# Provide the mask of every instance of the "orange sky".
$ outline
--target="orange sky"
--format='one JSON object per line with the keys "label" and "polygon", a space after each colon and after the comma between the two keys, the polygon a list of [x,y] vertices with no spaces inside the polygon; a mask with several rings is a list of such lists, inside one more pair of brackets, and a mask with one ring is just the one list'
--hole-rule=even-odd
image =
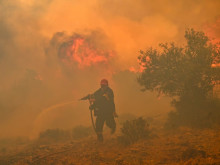
{"label": "orange sky", "polygon": [[[154,46],[161,42],[168,42],[172,41],[182,43],[183,39],[183,35],[186,28],[194,28],[197,30],[203,30],[208,24],[212,29],[220,17],[219,11],[220,3],[218,0],[200,0],[202,1],[182,0],[178,1],[168,0],[161,1],[161,0],[150,1],[142,0],[124,0],[120,1],[116,0],[84,0],[80,1],[70,0],[51,0],[43,1],[29,0],[31,1],[20,0],[21,12],[26,24],[31,24],[28,26],[38,26],[31,30],[35,30],[43,36],[50,38],[54,33],[64,31],[70,34],[74,32],[84,33],[86,31],[95,30],[99,30],[104,32],[113,44],[118,55],[116,62],[120,64],[121,69],[127,69],[131,65],[135,65],[137,55],[139,50],[150,46]],[[213,28],[215,31],[220,29]]]}

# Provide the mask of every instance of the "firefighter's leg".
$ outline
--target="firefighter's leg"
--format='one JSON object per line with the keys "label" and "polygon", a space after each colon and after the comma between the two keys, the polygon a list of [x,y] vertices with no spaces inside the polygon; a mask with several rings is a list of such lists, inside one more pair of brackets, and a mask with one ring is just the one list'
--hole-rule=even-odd
{"label": "firefighter's leg", "polygon": [[113,116],[109,117],[106,119],[106,124],[110,129],[111,127],[111,133],[114,134],[116,129],[116,124],[115,120]]}
{"label": "firefighter's leg", "polygon": [[96,126],[97,140],[102,142],[103,141],[103,137],[102,133],[103,131],[104,121],[105,121],[103,117],[97,116],[96,121]]}

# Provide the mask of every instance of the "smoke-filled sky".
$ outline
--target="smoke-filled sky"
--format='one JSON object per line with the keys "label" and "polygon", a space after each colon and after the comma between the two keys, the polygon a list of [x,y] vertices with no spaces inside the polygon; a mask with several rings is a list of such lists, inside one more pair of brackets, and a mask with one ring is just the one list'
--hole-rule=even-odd
{"label": "smoke-filled sky", "polygon": [[70,128],[74,125],[86,124],[90,123],[87,108],[88,103],[77,102],[77,99],[98,89],[100,78],[108,78],[115,93],[115,100],[118,113],[132,113],[138,115],[147,115],[163,113],[170,110],[169,99],[165,98],[158,99],[154,94],[140,92],[135,73],[128,71],[138,69],[137,57],[139,50],[152,46],[156,46],[160,43],[173,41],[179,44],[184,44],[184,31],[188,28],[194,28],[198,30],[202,30],[214,40],[219,40],[220,36],[220,0],[214,0],[131,0],[9,0],[0,0],[0,119],[0,137],[27,135],[31,136],[46,128]]}

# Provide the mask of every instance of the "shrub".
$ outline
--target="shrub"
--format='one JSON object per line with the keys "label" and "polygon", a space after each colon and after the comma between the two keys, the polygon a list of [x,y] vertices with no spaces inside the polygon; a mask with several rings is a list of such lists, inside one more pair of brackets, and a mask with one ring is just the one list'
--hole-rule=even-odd
{"label": "shrub", "polygon": [[133,144],[134,143],[141,139],[143,139],[149,137],[150,130],[149,129],[149,125],[146,120],[141,117],[138,118],[133,120],[132,120],[124,122],[122,126],[121,131],[122,135],[118,137],[119,142],[125,145]]}
{"label": "shrub", "polygon": [[67,131],[59,129],[48,129],[45,131],[41,132],[39,136],[39,140],[44,141],[49,141],[47,142],[51,141],[49,142],[54,141],[61,141],[70,139],[70,135],[69,131]]}
{"label": "shrub", "polygon": [[72,138],[77,139],[88,137],[90,135],[92,135],[93,131],[94,130],[90,127],[83,126],[79,125],[81,126],[76,126],[76,127],[72,129]]}
{"label": "shrub", "polygon": [[186,126],[198,128],[210,128],[217,125],[220,125],[220,100],[217,98],[213,98],[204,100],[200,100],[196,98],[190,101],[188,100],[184,101],[183,98],[181,101],[177,101],[173,102],[173,104],[177,111],[173,111],[169,113],[167,122],[165,125],[166,128],[174,128],[180,126]]}
{"label": "shrub", "polygon": [[130,113],[122,113],[124,114],[120,114],[118,118],[119,123],[122,124],[128,120],[132,120],[136,119],[136,116]]}

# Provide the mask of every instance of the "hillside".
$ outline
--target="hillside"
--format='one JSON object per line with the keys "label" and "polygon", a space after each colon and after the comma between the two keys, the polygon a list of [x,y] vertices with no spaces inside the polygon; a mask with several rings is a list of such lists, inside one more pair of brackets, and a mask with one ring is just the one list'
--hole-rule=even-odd
{"label": "hillside", "polygon": [[175,165],[180,164],[192,165],[190,164],[215,165],[220,164],[220,128],[200,130],[196,129],[182,128],[175,130],[166,130],[153,128],[149,138],[140,140],[134,144],[128,145],[123,145],[117,141],[117,135],[111,136],[107,133],[105,133],[105,141],[102,143],[97,143],[94,135],[78,140],[73,140],[54,143],[42,144],[34,142],[29,142],[29,144],[17,146],[14,150],[1,150],[0,163],[2,165],[27,165],[31,164],[36,165],[76,165],[81,164],[102,165],[106,164],[117,165],[137,165],[144,164],[148,165],[161,164]]}

